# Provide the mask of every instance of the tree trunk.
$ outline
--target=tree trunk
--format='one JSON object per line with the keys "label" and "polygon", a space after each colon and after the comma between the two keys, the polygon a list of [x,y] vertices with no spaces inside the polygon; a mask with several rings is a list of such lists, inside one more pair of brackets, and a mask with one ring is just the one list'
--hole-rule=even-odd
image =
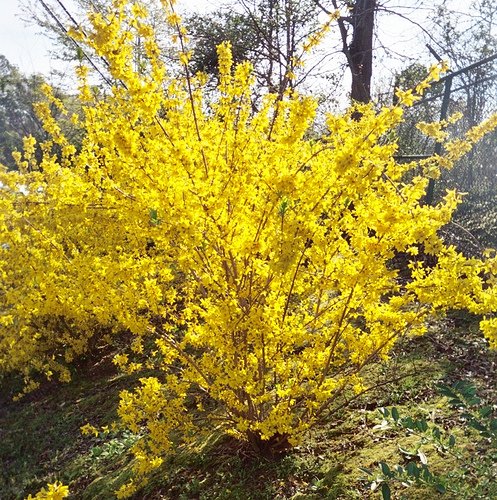
{"label": "tree trunk", "polygon": [[377,6],[377,0],[356,0],[351,14],[350,23],[353,29],[352,39],[348,47],[348,60],[350,67],[352,77],[351,100],[365,103],[371,100],[372,55],[375,13]]}
{"label": "tree trunk", "polygon": [[270,460],[279,458],[291,449],[292,445],[289,443],[287,435],[276,434],[266,441],[262,439],[259,432],[247,431],[247,438],[254,452],[258,455]]}

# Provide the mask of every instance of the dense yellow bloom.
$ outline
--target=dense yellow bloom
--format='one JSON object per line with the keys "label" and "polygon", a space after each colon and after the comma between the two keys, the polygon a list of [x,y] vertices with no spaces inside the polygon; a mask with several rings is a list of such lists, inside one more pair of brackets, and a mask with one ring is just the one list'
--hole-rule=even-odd
{"label": "dense yellow bloom", "polygon": [[[397,146],[384,138],[403,119],[401,106],[376,110],[365,104],[341,116],[327,117],[328,132],[317,139],[308,137],[316,107],[315,99],[291,93],[280,99],[268,94],[257,111],[253,111],[250,65],[233,66],[228,45],[219,47],[220,81],[214,98],[204,92],[202,77],[176,78],[169,74],[154,49],[153,35],[126,17],[128,1],[118,0],[110,19],[94,14],[90,43],[107,61],[116,83],[108,97],[98,100],[87,87],[85,70],[80,70],[83,117],[75,122],[85,130],[81,149],[72,149],[43,104],[38,108],[52,139],[42,145],[43,159],[36,163],[32,138],[19,160],[22,171],[0,173],[0,372],[20,371],[28,382],[36,372],[69,378],[67,364],[94,345],[122,332],[133,339],[127,352],[116,355],[115,364],[131,372],[142,368],[132,357],[149,355],[145,366],[155,368],[155,376],[143,377],[136,391],[122,391],[119,412],[123,425],[143,436],[134,447],[137,471],[141,476],[161,464],[158,455],[174,446],[180,429],[186,441],[201,428],[217,425],[261,450],[293,445],[344,392],[362,390],[360,371],[373,360],[386,358],[398,336],[423,333],[426,316],[456,306],[486,315],[496,310],[495,278],[496,258],[467,259],[444,243],[437,232],[449,221],[460,199],[451,191],[436,207],[422,205],[428,181],[415,164],[397,164],[393,157]],[[497,123],[495,118],[472,130],[462,142],[447,144],[448,154],[421,163],[432,174],[448,166]],[[149,63],[146,71],[135,71],[133,63],[133,29],[149,35]],[[401,286],[394,257],[403,252],[411,256],[409,284]],[[494,347],[497,343],[496,320],[487,316],[481,327]],[[415,92],[400,95],[407,105],[424,90],[423,84]],[[437,263],[429,267],[417,255],[421,250]],[[123,498],[136,490],[138,481],[119,491]],[[179,22],[172,10],[166,10],[171,24]]]}
{"label": "dense yellow bloom", "polygon": [[410,89],[404,90],[400,89],[396,89],[395,94],[400,105],[411,106],[416,102],[420,100],[425,92],[430,86],[431,83],[440,79],[441,73],[448,71],[448,64],[445,61],[440,64],[435,64],[430,67],[427,77],[416,86],[414,90]]}
{"label": "dense yellow bloom", "polygon": [[48,484],[46,488],[44,488],[38,492],[35,496],[29,495],[26,500],[61,500],[69,495],[69,488],[61,483],[57,482],[53,484]]}

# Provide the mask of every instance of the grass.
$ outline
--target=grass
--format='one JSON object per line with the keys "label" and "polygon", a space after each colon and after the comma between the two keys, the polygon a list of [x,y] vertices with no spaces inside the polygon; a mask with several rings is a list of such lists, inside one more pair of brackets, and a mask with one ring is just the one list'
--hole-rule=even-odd
{"label": "grass", "polygon": [[[458,425],[458,416],[446,406],[434,387],[440,381],[450,383],[459,379],[470,379],[478,386],[481,397],[496,402],[497,356],[488,350],[477,329],[476,319],[456,314],[433,325],[426,336],[404,341],[397,347],[389,363],[372,366],[365,380],[372,385],[386,379],[397,379],[394,383],[381,386],[367,393],[345,410],[331,416],[325,423],[310,434],[304,444],[278,460],[258,459],[227,437],[213,433],[209,438],[169,456],[135,499],[255,499],[358,499],[379,497],[370,490],[359,467],[375,468],[380,461],[401,465],[406,458],[398,448],[407,449],[415,444],[414,437],[374,428],[379,422],[378,407],[396,405],[402,413],[432,418],[447,429]],[[115,490],[129,479],[132,462],[129,451],[136,437],[129,433],[112,432],[104,436],[81,436],[80,427],[88,422],[99,426],[108,425],[114,420],[119,392],[133,382],[132,378],[118,375],[109,360],[95,367],[91,362],[76,371],[73,381],[67,385],[49,384],[18,402],[13,402],[4,396],[0,402],[0,499],[5,500],[21,499],[55,479],[69,485],[73,499],[111,499]],[[455,465],[427,449],[428,461],[435,471],[443,473]],[[433,494],[421,489],[410,489],[408,499],[427,498]],[[457,437],[463,446],[471,440],[461,431]]]}

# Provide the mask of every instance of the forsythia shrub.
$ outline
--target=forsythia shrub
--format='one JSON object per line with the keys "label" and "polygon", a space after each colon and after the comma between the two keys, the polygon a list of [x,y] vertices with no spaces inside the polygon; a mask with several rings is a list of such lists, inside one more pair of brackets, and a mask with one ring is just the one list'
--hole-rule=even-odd
{"label": "forsythia shrub", "polygon": [[[0,175],[0,274],[0,372],[22,371],[30,389],[36,372],[68,379],[67,364],[103,335],[126,332],[131,341],[130,352],[117,355],[115,363],[131,372],[153,367],[156,376],[142,378],[138,389],[121,393],[119,414],[125,426],[143,436],[134,449],[140,475],[160,464],[160,455],[171,447],[173,434],[186,440],[200,429],[219,426],[269,456],[294,444],[347,391],[362,392],[361,371],[369,362],[386,357],[399,336],[423,334],[426,316],[454,307],[488,315],[496,309],[495,279],[496,257],[490,253],[485,260],[467,259],[442,241],[437,232],[450,220],[460,198],[452,191],[435,207],[422,205],[429,177],[450,166],[496,123],[496,117],[471,130],[466,138],[445,143],[447,154],[418,163],[399,164],[393,158],[397,146],[385,137],[402,119],[402,108],[360,106],[341,116],[327,116],[327,132],[314,139],[310,133],[317,101],[288,91],[282,100],[267,94],[254,112],[250,64],[232,67],[229,46],[219,46],[220,80],[216,92],[205,95],[203,77],[189,75],[184,33],[170,2],[164,2],[167,19],[177,29],[183,78],[167,72],[141,6],[125,0],[115,0],[111,15],[92,15],[93,31],[86,40],[107,62],[116,83],[107,97],[97,99],[86,79],[86,69],[79,69],[83,116],[73,116],[74,127],[81,127],[85,137],[79,151],[68,142],[49,113],[49,105],[62,106],[47,90],[47,103],[37,106],[51,140],[41,144],[44,159],[36,163],[34,140],[27,138],[18,171]],[[402,286],[393,258],[401,252],[410,256],[410,279]],[[480,324],[492,347],[497,346],[497,321],[486,315]],[[406,106],[419,98],[428,82],[422,82],[416,90],[398,94]],[[140,36],[145,52],[138,68],[134,61],[134,37]],[[119,495],[130,495],[137,486],[130,482]],[[417,253],[431,256],[429,266]],[[440,69],[433,68],[430,78],[435,80]]]}

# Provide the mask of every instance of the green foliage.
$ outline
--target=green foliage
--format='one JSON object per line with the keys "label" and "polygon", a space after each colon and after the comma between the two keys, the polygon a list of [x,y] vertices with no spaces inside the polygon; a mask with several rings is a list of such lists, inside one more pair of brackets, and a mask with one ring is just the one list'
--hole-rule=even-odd
{"label": "green foliage", "polygon": [[[49,137],[43,128],[42,123],[35,111],[36,103],[44,100],[43,87],[46,83],[44,76],[36,74],[29,76],[23,74],[3,56],[0,55],[0,163],[10,169],[17,169],[18,165],[13,156],[14,152],[23,150],[23,137],[34,137],[37,143],[35,154],[36,159],[40,160],[42,155],[40,144]],[[52,104],[50,110],[53,116],[72,144],[77,145],[81,144],[81,134],[72,125],[65,114]],[[68,111],[77,112],[78,106],[76,101],[60,89],[53,89],[55,96],[65,103]]]}
{"label": "green foliage", "polygon": [[125,452],[133,445],[137,438],[136,436],[128,431],[123,432],[118,434],[114,433],[110,439],[105,436],[103,437],[104,441],[93,446],[90,451],[90,455],[92,459],[97,461],[104,460],[112,460],[121,455]]}
{"label": "green foliage", "polygon": [[22,149],[22,137],[31,135],[41,140],[44,136],[42,127],[34,112],[33,103],[42,98],[41,87],[43,80],[38,74],[28,77],[24,75],[3,56],[0,56],[0,163],[5,165],[12,169],[16,168],[16,164],[12,156],[13,151]]}
{"label": "green foliage", "polygon": [[[186,26],[191,36],[192,55],[191,66],[192,72],[201,71],[215,78],[219,78],[217,46],[228,41],[231,45],[233,61],[236,64],[249,60],[254,68],[254,73],[259,87],[282,96],[285,90],[301,83],[308,75],[309,71],[297,63],[302,59],[302,42],[319,32],[317,20],[319,9],[314,1],[308,0],[297,2],[290,2],[279,0],[257,0],[251,3],[237,2],[228,8],[222,8],[208,14],[193,14],[186,19]],[[298,78],[290,78],[289,74],[295,74]]]}
{"label": "green foliage", "polygon": [[[438,389],[440,394],[447,398],[447,404],[457,412],[457,419],[466,435],[479,437],[476,445],[478,450],[477,456],[468,452],[456,437],[456,428],[452,433],[424,418],[415,419],[410,416],[401,416],[397,407],[379,409],[383,420],[378,427],[384,430],[393,428],[417,437],[417,441],[413,449],[398,448],[404,459],[405,464],[392,466],[380,460],[377,471],[365,468],[360,468],[366,475],[372,491],[380,487],[383,500],[390,499],[394,485],[408,487],[416,485],[428,487],[441,494],[449,494],[456,498],[494,498],[497,493],[497,486],[494,480],[495,468],[497,461],[497,419],[495,413],[495,407],[485,403],[477,394],[477,390],[474,384],[463,379],[450,386],[440,385]],[[425,453],[428,447],[433,449],[446,460],[451,459],[458,465],[450,471],[439,473],[433,470]]]}
{"label": "green foliage", "polygon": [[247,14],[235,12],[231,10],[220,9],[212,13],[206,14],[194,14],[187,19],[187,27],[192,36],[192,42],[194,49],[191,61],[191,68],[193,72],[200,71],[218,77],[218,63],[217,46],[226,41],[230,42],[233,60],[235,64],[254,59],[256,53],[260,48],[262,41],[255,31]]}

